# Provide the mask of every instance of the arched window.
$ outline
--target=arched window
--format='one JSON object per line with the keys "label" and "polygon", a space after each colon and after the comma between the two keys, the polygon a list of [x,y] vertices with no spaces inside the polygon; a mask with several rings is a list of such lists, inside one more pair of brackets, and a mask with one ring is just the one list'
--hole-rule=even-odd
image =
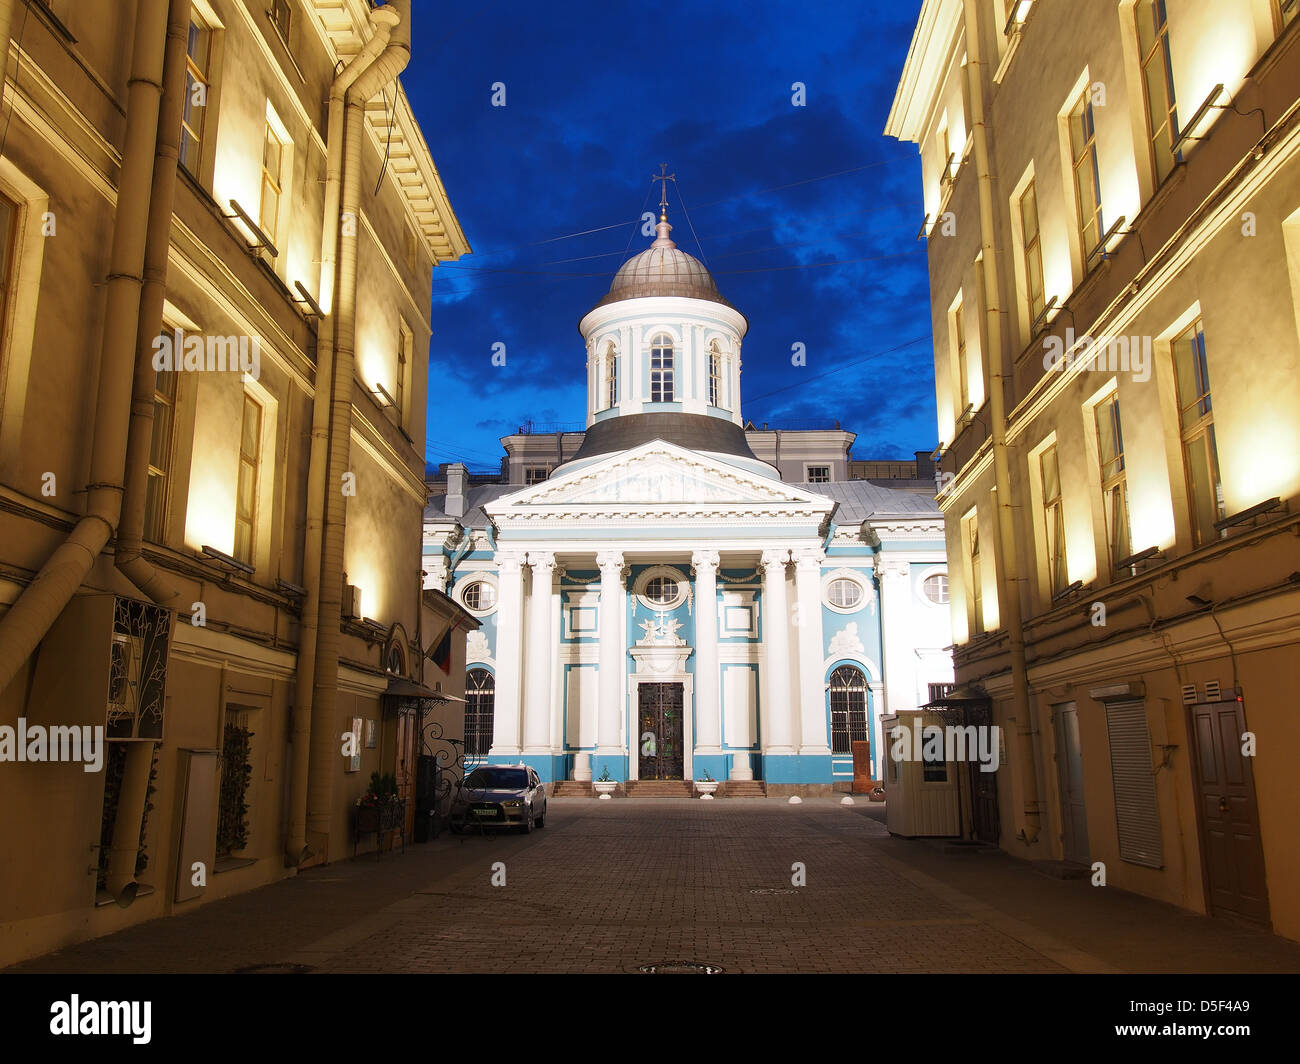
{"label": "arched window", "polygon": [[862,671],[854,666],[842,665],[833,671],[830,681],[830,698],[832,749],[835,754],[852,754],[852,741],[867,741],[867,681]]}
{"label": "arched window", "polygon": [[404,676],[406,672],[405,655],[399,642],[395,640],[389,646],[386,657],[385,668],[388,673],[400,676]]}
{"label": "arched window", "polygon": [[709,379],[708,404],[713,407],[721,407],[722,387],[722,355],[716,341],[710,343],[709,358]]}
{"label": "arched window", "polygon": [[467,757],[481,757],[487,755],[492,745],[493,731],[495,687],[493,675],[485,669],[475,668],[467,671],[466,682],[465,732],[465,751]]}
{"label": "arched window", "polygon": [[609,409],[614,407],[618,404],[617,353],[612,341],[607,346],[604,358],[605,388],[605,408]]}
{"label": "arched window", "polygon": [[650,402],[671,402],[675,400],[674,379],[674,350],[671,337],[666,334],[659,334],[652,340],[650,366]]}

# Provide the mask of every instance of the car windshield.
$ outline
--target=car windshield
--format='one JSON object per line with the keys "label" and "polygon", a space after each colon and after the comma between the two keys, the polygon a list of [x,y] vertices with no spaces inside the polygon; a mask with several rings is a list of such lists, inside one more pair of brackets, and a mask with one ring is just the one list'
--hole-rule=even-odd
{"label": "car windshield", "polygon": [[473,789],[523,789],[527,787],[527,770],[503,768],[480,768],[473,771],[465,783],[467,787]]}

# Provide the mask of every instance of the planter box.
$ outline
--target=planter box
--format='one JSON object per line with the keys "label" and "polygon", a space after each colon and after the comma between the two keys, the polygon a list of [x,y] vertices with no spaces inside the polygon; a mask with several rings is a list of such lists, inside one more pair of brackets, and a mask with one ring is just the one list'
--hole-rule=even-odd
{"label": "planter box", "polygon": [[719,785],[718,781],[714,780],[694,780],[694,789],[701,799],[712,800]]}
{"label": "planter box", "polygon": [[611,799],[614,792],[618,786],[618,781],[614,780],[605,781],[599,780],[593,780],[592,785],[593,789],[601,800],[606,800]]}

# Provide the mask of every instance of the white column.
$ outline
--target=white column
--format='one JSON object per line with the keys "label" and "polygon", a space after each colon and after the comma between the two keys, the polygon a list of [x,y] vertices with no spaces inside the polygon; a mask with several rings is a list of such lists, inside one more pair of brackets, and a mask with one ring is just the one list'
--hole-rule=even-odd
{"label": "white column", "polygon": [[497,554],[498,585],[497,628],[494,717],[492,755],[517,756],[520,752],[520,670],[522,646],[523,595],[522,582],[522,555],[517,552],[503,552]]}
{"label": "white column", "polygon": [[720,561],[718,551],[694,551],[692,558],[695,574],[696,633],[695,638],[696,667],[695,672],[696,754],[721,754],[720,673],[718,659],[717,573]]}
{"label": "white column", "polygon": [[766,705],[767,729],[763,746],[765,754],[793,754],[791,722],[789,648],[789,616],[786,587],[786,568],[789,550],[769,550],[762,553],[764,607],[762,615],[766,664],[763,687],[760,693],[761,704]]}
{"label": "white column", "polygon": [[617,757],[622,755],[621,731],[624,703],[626,650],[623,646],[621,621],[625,605],[625,595],[623,571],[624,563],[623,554],[616,552],[602,552],[597,555],[600,577],[598,682],[599,697],[597,756]]}
{"label": "white column", "polygon": [[916,643],[911,605],[910,563],[904,561],[889,559],[881,561],[876,562],[880,577],[880,599],[885,713],[917,708],[914,647]]}
{"label": "white column", "polygon": [[800,706],[800,754],[828,756],[831,752],[827,740],[827,717],[823,679],[822,618],[820,584],[822,553],[813,547],[796,552],[796,590],[798,609],[798,651]]}
{"label": "white column", "polygon": [[550,753],[551,664],[554,653],[552,638],[552,587],[555,564],[554,556],[548,552],[530,552],[528,564],[532,570],[532,583],[529,598],[529,623],[526,652],[527,658],[527,683],[523,697],[524,719],[524,754]]}

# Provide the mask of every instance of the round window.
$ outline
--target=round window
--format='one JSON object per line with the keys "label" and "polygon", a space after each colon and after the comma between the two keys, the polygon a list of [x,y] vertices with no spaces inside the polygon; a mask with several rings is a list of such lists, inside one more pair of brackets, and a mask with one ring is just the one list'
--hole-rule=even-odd
{"label": "round window", "polygon": [[946,574],[934,574],[923,580],[922,591],[927,600],[935,604],[949,604],[948,578]]}
{"label": "round window", "polygon": [[469,610],[483,611],[489,610],[496,604],[496,589],[490,584],[484,581],[476,581],[466,587],[462,595],[462,601]]}
{"label": "round window", "polygon": [[677,581],[670,577],[660,576],[648,580],[643,593],[645,598],[657,605],[668,605],[676,601],[679,593]]}
{"label": "round window", "polygon": [[828,589],[828,600],[831,605],[841,609],[853,609],[861,603],[863,596],[862,586],[855,581],[845,578],[838,578],[830,582]]}

